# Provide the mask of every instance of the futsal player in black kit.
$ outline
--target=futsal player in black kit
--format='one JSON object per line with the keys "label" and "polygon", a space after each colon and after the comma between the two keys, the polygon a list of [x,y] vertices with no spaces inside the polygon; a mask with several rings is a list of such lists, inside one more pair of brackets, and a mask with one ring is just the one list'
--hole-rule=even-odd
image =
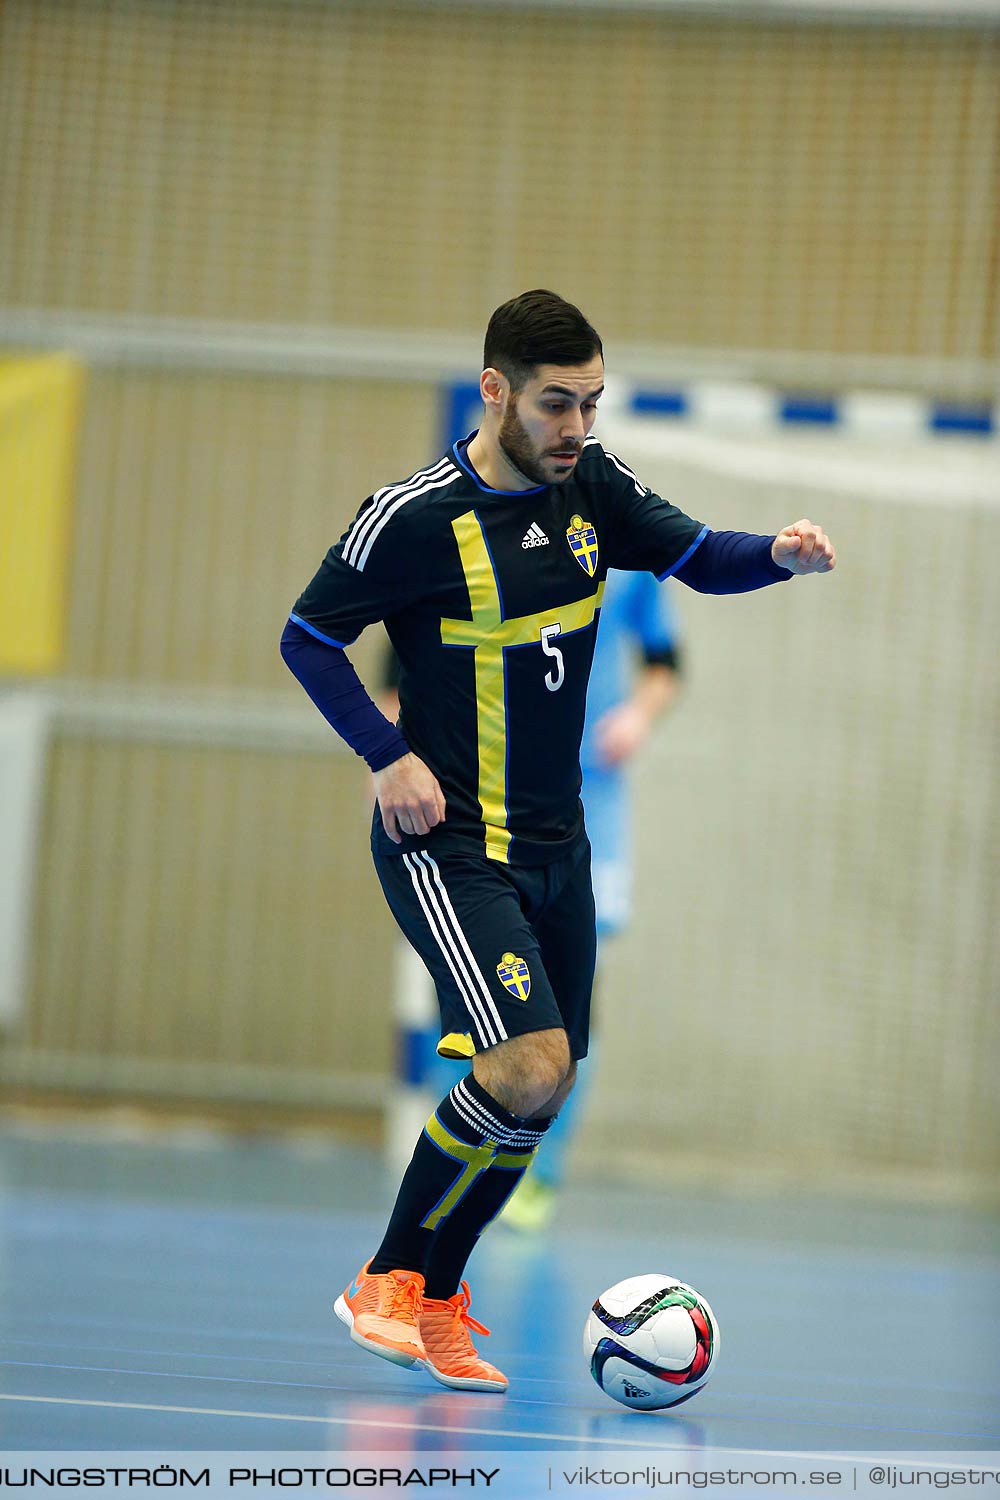
{"label": "futsal player in black kit", "polygon": [[[376,870],[394,917],[434,977],[441,1011],[441,1051],[470,1060],[470,1071],[438,1105],[417,1141],[382,1242],[334,1305],[357,1344],[400,1365],[423,1365],[439,1382],[457,1389],[503,1391],[508,1379],[473,1346],[469,1331],[488,1332],[471,1317],[464,1268],[478,1238],[515,1188],[573,1083],[577,1061],[586,1055],[596,944],[589,847],[583,823],[579,755],[588,680],[607,569],[646,570],[708,593],[744,592],[835,567],[835,552],[821,528],[804,519],[771,536],[713,532],[652,492],[592,434],[604,380],[602,340],[580,311],[552,292],[537,289],[507,302],[492,315],[485,339],[481,427],[433,464],[370,495],[296,603],[282,637],[282,656],[323,714],[372,769],[377,799],[371,839]],[[374,621],[383,621],[399,661],[400,720],[395,727],[374,707],[344,650]]]}

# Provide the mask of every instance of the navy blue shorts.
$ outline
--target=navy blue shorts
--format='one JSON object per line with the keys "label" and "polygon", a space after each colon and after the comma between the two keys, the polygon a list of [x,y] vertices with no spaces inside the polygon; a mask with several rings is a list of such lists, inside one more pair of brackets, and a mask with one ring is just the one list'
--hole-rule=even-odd
{"label": "navy blue shorts", "polygon": [[518,868],[487,860],[485,855],[436,849],[433,838],[402,855],[373,851],[376,870],[393,916],[435,981],[441,1014],[443,1056],[470,1056],[514,1036],[552,1028],[565,1029],[574,1060],[587,1054],[590,1008],[596,957],[595,913],[588,841],[584,837],[569,855],[540,867]]}

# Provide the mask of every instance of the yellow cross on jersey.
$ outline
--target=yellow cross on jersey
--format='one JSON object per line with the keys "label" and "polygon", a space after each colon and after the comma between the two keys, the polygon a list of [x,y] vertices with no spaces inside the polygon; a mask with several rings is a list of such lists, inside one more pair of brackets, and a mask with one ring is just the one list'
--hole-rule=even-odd
{"label": "yellow cross on jersey", "polygon": [[[509,493],[488,488],[467,462],[466,442],[458,443],[436,463],[371,495],[296,604],[292,617],[318,638],[337,646],[349,646],[367,625],[382,619],[399,659],[400,726],[412,751],[434,771],[446,798],[446,820],[423,839],[391,844],[376,818],[372,839],[385,854],[404,854],[419,844],[482,854],[501,863],[538,866],[568,854],[582,835],[579,754],[589,677],[606,574],[610,567],[668,576],[694,549],[707,529],[653,493],[591,435],[569,480]],[[524,548],[528,533],[552,538],[553,545]],[[525,983],[514,967],[503,983]]]}

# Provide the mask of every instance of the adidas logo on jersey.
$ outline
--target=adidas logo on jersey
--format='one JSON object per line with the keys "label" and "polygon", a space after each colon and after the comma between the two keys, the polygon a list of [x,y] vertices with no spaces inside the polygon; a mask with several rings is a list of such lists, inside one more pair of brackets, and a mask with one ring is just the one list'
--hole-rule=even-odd
{"label": "adidas logo on jersey", "polygon": [[624,1394],[630,1399],[636,1399],[649,1397],[651,1393],[635,1386],[626,1379],[623,1379]]}
{"label": "adidas logo on jersey", "polygon": [[537,523],[533,522],[525,534],[521,544],[523,549],[527,549],[547,545],[549,544],[549,539],[545,533],[540,528]]}

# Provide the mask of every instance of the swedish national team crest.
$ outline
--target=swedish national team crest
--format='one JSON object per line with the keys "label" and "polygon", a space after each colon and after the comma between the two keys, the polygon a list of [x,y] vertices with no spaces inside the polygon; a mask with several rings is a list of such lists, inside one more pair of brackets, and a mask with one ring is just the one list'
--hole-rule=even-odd
{"label": "swedish national team crest", "polygon": [[584,520],[578,515],[574,515],[566,532],[568,543],[574,556],[590,577],[594,577],[598,559],[598,544],[595,530],[592,524]]}
{"label": "swedish national team crest", "polygon": [[527,1000],[530,990],[530,976],[527,964],[523,959],[510,952],[505,952],[497,968],[497,974],[505,988],[518,999]]}

